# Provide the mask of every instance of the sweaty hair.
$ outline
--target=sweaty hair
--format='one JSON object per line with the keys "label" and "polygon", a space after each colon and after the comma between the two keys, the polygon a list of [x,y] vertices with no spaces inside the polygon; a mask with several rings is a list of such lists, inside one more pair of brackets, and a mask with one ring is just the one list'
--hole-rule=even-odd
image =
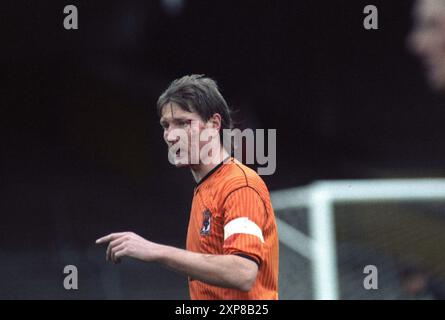
{"label": "sweaty hair", "polygon": [[170,102],[175,103],[184,110],[190,112],[196,112],[204,121],[208,121],[217,112],[221,117],[221,125],[220,136],[222,140],[223,129],[232,129],[233,125],[230,108],[219,90],[216,82],[212,79],[203,75],[186,75],[181,78],[174,80],[158,99],[157,106],[158,115],[161,116],[163,107]]}

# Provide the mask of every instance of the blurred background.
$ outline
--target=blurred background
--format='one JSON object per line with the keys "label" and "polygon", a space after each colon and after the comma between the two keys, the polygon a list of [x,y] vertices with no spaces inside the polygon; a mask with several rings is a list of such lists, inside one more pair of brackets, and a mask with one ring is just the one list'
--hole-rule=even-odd
{"label": "blurred background", "polygon": [[[0,196],[0,299],[188,299],[187,279],[158,265],[129,261],[117,266],[105,264],[105,248],[94,245],[94,240],[110,232],[131,230],[155,242],[184,247],[194,182],[190,172],[173,168],[169,163],[156,110],[156,99],[172,80],[186,74],[201,73],[217,79],[224,97],[237,112],[235,120],[240,128],[277,128],[277,168],[275,174],[263,177],[271,191],[306,185],[317,180],[444,177],[445,134],[443,123],[445,98],[437,95],[427,85],[418,59],[407,50],[406,38],[412,26],[412,1],[371,1],[379,10],[379,30],[363,29],[363,9],[370,1],[231,1],[178,0],[122,1],[2,1],[0,25],[1,39]],[[337,216],[339,247],[340,264],[346,265],[341,299],[381,298],[395,299],[403,297],[407,290],[402,280],[420,270],[439,281],[445,278],[445,265],[440,235],[445,231],[445,206],[424,204],[408,210],[414,218],[404,214],[406,204],[393,204],[385,207],[377,206],[377,216],[367,208],[363,219],[347,212],[359,209],[340,207]],[[311,299],[311,286],[306,275],[308,264],[283,245],[280,260],[281,299]],[[371,294],[362,288],[363,264],[380,265],[381,289]],[[63,266],[75,264],[79,271],[79,290],[64,290]],[[421,246],[419,255],[433,258],[426,260],[400,259],[401,246],[410,239]],[[69,4],[77,5],[79,15],[79,30],[65,30],[63,8]],[[356,237],[373,234],[364,246]],[[299,225],[299,217],[289,222]],[[420,227],[423,236],[416,236]]]}

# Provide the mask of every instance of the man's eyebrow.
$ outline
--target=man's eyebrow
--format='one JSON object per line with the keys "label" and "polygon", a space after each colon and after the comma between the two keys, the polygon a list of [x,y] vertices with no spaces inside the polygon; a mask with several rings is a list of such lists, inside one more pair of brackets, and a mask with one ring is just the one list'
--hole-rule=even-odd
{"label": "man's eyebrow", "polygon": [[192,120],[185,116],[179,116],[181,117],[176,117],[172,118],[172,121],[183,121]]}
{"label": "man's eyebrow", "polygon": [[[191,119],[185,116],[179,116],[181,117],[177,117],[171,118],[171,121],[175,122],[180,121],[185,121],[194,120],[192,119]],[[159,122],[161,123],[159,124],[162,124],[168,122],[168,120],[164,118],[161,118]]]}

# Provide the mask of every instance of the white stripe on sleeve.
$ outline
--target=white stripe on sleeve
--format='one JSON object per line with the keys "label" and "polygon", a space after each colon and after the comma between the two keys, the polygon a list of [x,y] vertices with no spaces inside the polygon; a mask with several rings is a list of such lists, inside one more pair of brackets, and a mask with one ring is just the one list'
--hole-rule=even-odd
{"label": "white stripe on sleeve", "polygon": [[264,244],[264,240],[261,228],[257,224],[250,220],[246,217],[240,217],[233,220],[226,224],[224,228],[224,240],[225,240],[234,234],[249,234],[258,237]]}

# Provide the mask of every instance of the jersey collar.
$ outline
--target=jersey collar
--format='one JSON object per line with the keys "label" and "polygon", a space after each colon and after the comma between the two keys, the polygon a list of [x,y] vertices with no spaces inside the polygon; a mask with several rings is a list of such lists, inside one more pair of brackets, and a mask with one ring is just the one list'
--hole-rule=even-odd
{"label": "jersey collar", "polygon": [[197,188],[206,180],[222,166],[227,160],[231,158],[229,155],[228,157],[223,160],[210,171],[197,183],[196,188]]}

